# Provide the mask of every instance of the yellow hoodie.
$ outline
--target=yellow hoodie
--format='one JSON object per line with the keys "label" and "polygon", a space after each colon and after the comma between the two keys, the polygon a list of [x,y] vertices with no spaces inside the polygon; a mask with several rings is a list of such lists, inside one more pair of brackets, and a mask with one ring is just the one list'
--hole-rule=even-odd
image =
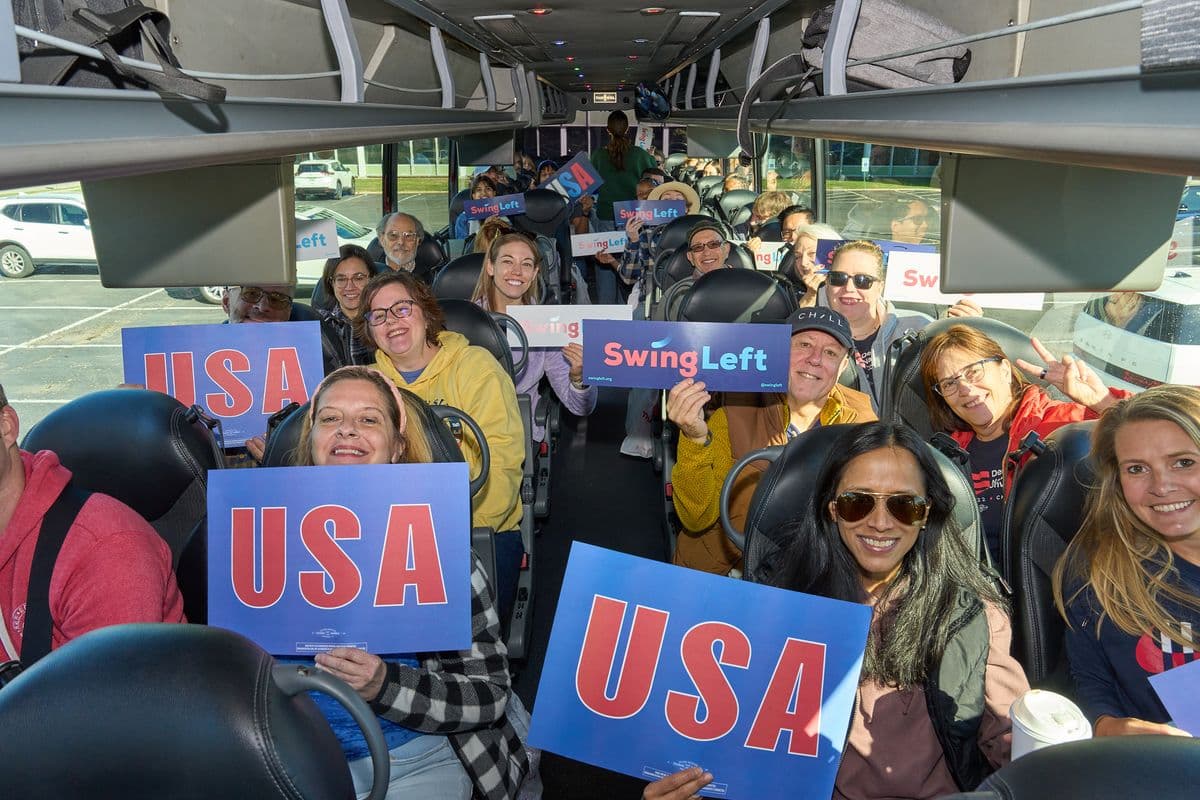
{"label": "yellow hoodie", "polygon": [[[499,532],[519,529],[521,517],[520,488],[524,455],[523,426],[521,421],[513,382],[494,357],[483,348],[469,345],[466,337],[454,332],[444,331],[437,336],[440,349],[415,382],[408,383],[382,350],[376,351],[376,366],[399,386],[410,390],[431,405],[451,405],[469,414],[484,433],[490,452],[491,464],[488,478],[480,494],[473,501],[472,524],[477,527],[490,527]],[[481,451],[468,430],[464,435],[463,450],[473,474],[478,474],[481,462]]]}

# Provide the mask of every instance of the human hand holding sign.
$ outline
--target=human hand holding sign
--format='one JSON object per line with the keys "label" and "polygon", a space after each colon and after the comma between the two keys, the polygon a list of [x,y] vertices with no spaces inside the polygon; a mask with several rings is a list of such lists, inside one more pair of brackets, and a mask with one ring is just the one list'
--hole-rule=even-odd
{"label": "human hand holding sign", "polygon": [[1022,359],[1017,359],[1016,364],[1020,369],[1053,385],[1071,399],[1087,407],[1096,413],[1100,413],[1117,401],[1105,385],[1089,366],[1068,353],[1057,359],[1036,337],[1031,339],[1032,346],[1046,364],[1044,368]]}
{"label": "human hand holding sign", "polygon": [[628,240],[630,244],[636,242],[644,225],[644,221],[640,218],[635,216],[629,219],[626,224],[625,228]]}
{"label": "human hand holding sign", "polygon": [[946,310],[946,316],[952,318],[970,317],[974,316],[976,317],[983,316],[983,312],[982,307],[972,300],[964,297],[952,306]]}
{"label": "human hand holding sign", "polygon": [[343,680],[353,688],[361,698],[369,703],[377,697],[383,685],[386,674],[386,665],[382,659],[361,649],[349,647],[336,647],[325,653],[318,653],[315,657],[315,662],[320,669]]}
{"label": "human hand holding sign", "polygon": [[595,260],[599,263],[611,267],[615,267],[617,264],[617,259],[614,255],[607,252],[608,245],[604,244],[594,255]]}
{"label": "human hand holding sign", "polygon": [[643,792],[643,800],[694,800],[698,796],[694,794],[713,780],[713,776],[698,767],[693,767],[660,779],[649,784]]}
{"label": "human hand holding sign", "polygon": [[583,374],[583,353],[582,346],[578,343],[570,343],[563,348],[562,353],[569,365],[569,377],[570,381],[573,385],[578,386],[582,384]]}
{"label": "human hand holding sign", "polygon": [[709,431],[704,414],[704,407],[711,399],[711,395],[707,392],[705,383],[688,378],[675,385],[668,394],[667,403],[667,414],[669,419],[678,426],[682,435],[697,444],[705,444]]}

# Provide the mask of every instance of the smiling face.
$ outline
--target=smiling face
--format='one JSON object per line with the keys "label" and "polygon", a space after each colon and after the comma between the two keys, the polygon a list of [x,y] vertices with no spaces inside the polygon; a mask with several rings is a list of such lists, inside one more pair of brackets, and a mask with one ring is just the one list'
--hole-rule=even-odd
{"label": "smiling face", "polygon": [[[856,562],[865,588],[871,593],[886,585],[898,574],[902,561],[916,543],[923,523],[907,525],[895,519],[888,510],[884,498],[876,496],[874,506],[864,518],[856,522],[846,522],[837,514],[835,501],[829,504],[828,512],[837,524],[842,541]],[[912,494],[924,497],[926,488],[923,474],[915,457],[905,449],[886,447],[864,453],[847,463],[836,489],[836,494],[853,491],[887,494]]]}
{"label": "smiling face", "polygon": [[799,274],[802,278],[810,275],[817,269],[816,258],[817,239],[802,234],[795,242],[794,247],[795,256],[799,266]]}
{"label": "smiling face", "polygon": [[718,232],[714,230],[707,229],[698,232],[689,239],[687,257],[694,267],[702,274],[724,267],[730,251],[730,246]]}
{"label": "smiling face", "polygon": [[410,270],[413,268],[420,237],[416,226],[410,218],[403,216],[395,216],[387,224],[381,242],[384,246],[389,265],[394,268],[399,267]]}
{"label": "smiling face", "polygon": [[[981,439],[987,441],[1003,434],[1005,421],[1014,398],[1012,387],[1012,365],[1006,360],[984,363],[978,381],[974,383],[962,378],[952,387],[946,389],[943,398],[952,412],[969,425]],[[938,382],[960,374],[964,370],[980,361],[984,357],[973,351],[950,347],[938,360],[935,374]]]}
{"label": "smiling face", "polygon": [[310,442],[313,463],[320,465],[370,464],[398,463],[403,452],[403,442],[386,409],[388,404],[377,386],[365,380],[346,379],[329,386],[321,393],[313,420]]}
{"label": "smiling face", "polygon": [[334,272],[332,280],[334,296],[343,312],[348,316],[353,316],[357,311],[360,304],[362,291],[371,276],[371,269],[360,258],[350,257],[340,262]]}
{"label": "smiling face", "polygon": [[[265,285],[228,287],[222,299],[222,305],[228,315],[230,323],[263,323],[288,321],[291,311],[295,288],[287,285]],[[247,302],[251,298],[255,302]]]}
{"label": "smiling face", "polygon": [[390,309],[405,301],[411,310],[409,316],[397,319],[394,314],[388,313],[382,324],[369,326],[370,333],[375,343],[393,362],[397,369],[410,371],[422,368],[432,359],[433,353],[426,340],[427,327],[426,318],[420,305],[414,302],[407,289],[398,283],[388,283],[380,288],[372,298],[370,311]]}
{"label": "smiling face", "polygon": [[832,336],[820,330],[807,330],[794,334],[791,339],[790,364],[788,391],[789,405],[795,409],[810,403],[823,402],[827,398],[848,358],[848,350]]}
{"label": "smiling face", "polygon": [[891,238],[896,241],[910,243],[920,243],[924,241],[929,225],[930,207],[922,201],[916,200],[907,204],[905,216],[891,221]]}
{"label": "smiling face", "polygon": [[493,280],[493,285],[500,298],[492,298],[499,301],[502,297],[505,304],[522,304],[525,293],[529,291],[537,276],[537,261],[532,245],[527,242],[507,242],[500,246],[494,263],[490,258],[485,260],[484,269]]}
{"label": "smiling face", "polygon": [[1175,554],[1195,564],[1200,563],[1200,449],[1180,426],[1169,420],[1156,419],[1125,422],[1116,432],[1114,443],[1118,465],[1121,490],[1128,505],[1138,519],[1161,535]]}
{"label": "smiling face", "polygon": [[[838,288],[826,283],[826,291],[831,307],[841,312],[855,329],[875,316],[883,292],[883,283],[879,265],[875,257],[869,253],[858,250],[846,250],[838,253],[831,269],[849,274],[851,279],[843,286]],[[868,290],[855,287],[853,277],[860,274],[867,275],[878,278]]]}

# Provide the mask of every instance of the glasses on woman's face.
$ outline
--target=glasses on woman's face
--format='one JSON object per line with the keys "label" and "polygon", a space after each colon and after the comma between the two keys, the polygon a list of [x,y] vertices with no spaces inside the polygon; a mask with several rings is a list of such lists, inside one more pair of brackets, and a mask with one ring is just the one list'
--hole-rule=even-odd
{"label": "glasses on woman's face", "polygon": [[726,242],[722,240],[713,240],[711,241],[701,242],[691,245],[687,248],[688,252],[695,254],[699,254],[705,250],[717,250],[724,246]]}
{"label": "glasses on woman's face", "polygon": [[283,310],[291,307],[293,303],[293,298],[283,292],[269,291],[253,286],[245,286],[240,288],[239,299],[243,302],[252,306],[258,304],[265,296],[270,307],[277,310]]}
{"label": "glasses on woman's face", "polygon": [[408,299],[398,301],[387,308],[374,308],[366,312],[365,317],[370,326],[378,326],[384,324],[389,315],[394,319],[399,320],[411,317],[415,301]]}
{"label": "glasses on woman's face", "polygon": [[989,357],[970,364],[952,375],[934,382],[932,386],[933,390],[940,395],[946,396],[956,391],[959,384],[977,385],[984,379],[986,364],[1002,361],[1000,357]]}
{"label": "glasses on woman's face", "polygon": [[863,273],[852,275],[843,271],[834,270],[829,272],[826,276],[826,280],[829,285],[840,288],[845,286],[852,281],[855,288],[861,291],[869,290],[881,278]]}
{"label": "glasses on woman's face", "polygon": [[350,284],[360,287],[366,284],[370,276],[366,273],[355,273],[350,275],[338,275],[333,278],[333,284],[339,288],[343,288]]}
{"label": "glasses on woman's face", "polygon": [[854,523],[861,521],[871,514],[875,507],[877,499],[883,499],[888,512],[898,523],[911,526],[924,521],[928,512],[928,503],[925,497],[911,493],[878,493],[855,490],[841,493],[835,499],[836,514],[845,522]]}

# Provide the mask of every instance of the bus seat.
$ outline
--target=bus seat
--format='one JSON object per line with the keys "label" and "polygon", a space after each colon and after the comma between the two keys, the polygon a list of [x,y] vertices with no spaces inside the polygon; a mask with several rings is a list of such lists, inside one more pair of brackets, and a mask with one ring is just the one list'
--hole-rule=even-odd
{"label": "bus seat", "polygon": [[[782,447],[768,447],[747,455],[737,463],[726,477],[722,490],[720,515],[727,537],[745,553],[745,579],[769,584],[776,578],[780,556],[787,547],[787,541],[775,541],[767,534],[782,523],[808,513],[816,476],[828,453],[836,448],[841,437],[854,426],[848,425],[832,425],[806,431]],[[969,549],[983,558],[986,546],[978,510],[971,484],[957,465],[931,445],[927,445],[940,467],[955,500],[953,512],[948,523],[949,533],[963,537]],[[734,478],[751,462],[764,460],[770,462],[753,494],[743,531],[737,531],[729,521],[728,494]]]}
{"label": "bus seat", "polygon": [[1200,778],[1200,746],[1194,738],[1167,736],[1110,736],[1060,744],[1031,752],[1011,762],[989,776],[973,791],[946,795],[942,800],[1037,800],[1052,797],[1098,800],[1121,800],[1125,798],[1181,796],[1181,787],[1196,786]]}
{"label": "bus seat", "polygon": [[1044,451],[1026,462],[1015,478],[1004,518],[1000,562],[1013,589],[1013,653],[1023,666],[1031,685],[1069,694],[1071,686],[1064,648],[1065,623],[1055,607],[1051,583],[1054,566],[1081,524],[1088,488],[1094,482],[1094,469],[1089,456],[1094,420],[1065,425],[1046,437]]}
{"label": "bus seat", "polygon": [[[523,329],[509,315],[486,311],[468,299],[450,298],[440,301],[447,329],[462,334],[471,344],[488,350],[501,364],[515,382],[523,370],[528,357],[528,346]],[[514,347],[506,330],[523,343]],[[514,358],[514,348],[518,354]]]}
{"label": "bus seat", "polygon": [[415,256],[417,273],[427,272],[433,275],[448,259],[447,254],[441,244],[428,231],[419,245]]}
{"label": "bus seat", "polygon": [[726,219],[727,222],[739,231],[747,225],[753,213],[752,206],[745,206],[732,210]]}
{"label": "bus seat", "polygon": [[168,394],[144,389],[111,389],[84,395],[53,411],[26,434],[22,447],[28,451],[53,450],[81,488],[113,496],[144,517],[169,545],[188,620],[199,623],[206,621],[207,579],[206,520],[208,471],[220,468],[224,462],[216,439],[197,406],[189,409]]}
{"label": "bus seat", "polygon": [[730,266],[741,269],[756,270],[754,255],[745,245],[739,244],[731,244],[730,249],[730,254],[727,262]]}
{"label": "bus seat", "polygon": [[[747,189],[736,189],[724,193],[718,198],[717,203],[722,218],[733,225],[741,224],[732,220],[735,212],[750,208],[757,198],[757,193]],[[747,213],[746,219],[750,218]]]}
{"label": "bus seat", "polygon": [[683,298],[679,307],[678,318],[683,321],[702,322],[784,322],[796,308],[795,298],[780,283],[766,274],[747,269],[722,269],[700,276]]}
{"label": "bus seat", "polygon": [[465,203],[471,196],[470,188],[465,188],[456,193],[450,201],[449,206],[449,222],[452,229],[458,217],[464,212]]}
{"label": "bus seat", "polygon": [[702,201],[713,198],[722,189],[725,178],[720,175],[701,176],[696,183],[696,189],[700,196]]}
{"label": "bus seat", "polygon": [[776,220],[771,220],[760,226],[757,232],[758,238],[765,242],[783,242],[782,229],[780,223]]}
{"label": "bus seat", "polygon": [[526,208],[525,214],[514,215],[509,218],[516,229],[554,238],[559,228],[567,222],[569,210],[566,198],[556,192],[546,189],[534,189],[524,193]]}
{"label": "bus seat", "polygon": [[[903,344],[893,343],[895,350],[889,353],[883,374],[887,392],[882,398],[881,418],[904,423],[915,429],[922,438],[927,439],[934,433],[930,419],[924,386],[920,373],[920,360],[926,341],[955,324],[963,324],[980,330],[997,342],[1014,365],[1017,358],[1022,358],[1036,364],[1043,362],[1032,346],[1029,335],[1005,323],[985,317],[962,317],[936,320]],[[1046,388],[1048,384],[1025,373],[1026,378]]]}
{"label": "bus seat", "polygon": [[678,170],[687,161],[687,155],[684,153],[673,153],[665,158],[662,166],[663,170],[674,179],[678,179]]}
{"label": "bus seat", "polygon": [[469,301],[473,295],[484,261],[484,253],[470,253],[451,260],[435,276],[432,285],[432,292],[439,301],[454,299]]}
{"label": "bus seat", "polygon": [[387,750],[375,714],[345,683],[315,670],[275,663],[271,655],[237,633],[207,626],[145,623],[118,625],[96,630],[65,644],[28,670],[0,693],[0,725],[8,734],[0,738],[0,757],[5,765],[5,792],[13,797],[52,797],[60,800],[231,797],[351,800],[355,795],[345,756],[329,724],[306,692],[320,689],[336,695],[360,711],[368,740],[374,739],[380,761],[374,774],[382,776],[369,797],[382,798],[387,790]]}

